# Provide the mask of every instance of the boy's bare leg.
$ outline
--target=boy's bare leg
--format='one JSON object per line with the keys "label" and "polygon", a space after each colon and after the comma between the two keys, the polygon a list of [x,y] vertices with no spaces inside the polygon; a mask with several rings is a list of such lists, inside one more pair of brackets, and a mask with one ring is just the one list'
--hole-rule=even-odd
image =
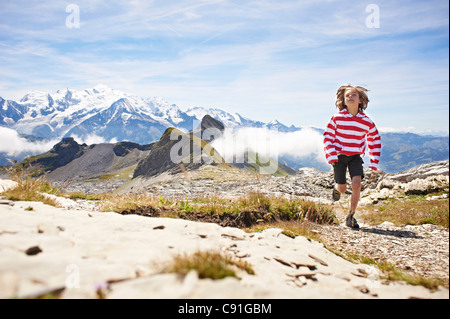
{"label": "boy's bare leg", "polygon": [[350,211],[353,213],[355,212],[360,198],[361,186],[361,176],[354,176],[352,179],[352,191],[350,207]]}

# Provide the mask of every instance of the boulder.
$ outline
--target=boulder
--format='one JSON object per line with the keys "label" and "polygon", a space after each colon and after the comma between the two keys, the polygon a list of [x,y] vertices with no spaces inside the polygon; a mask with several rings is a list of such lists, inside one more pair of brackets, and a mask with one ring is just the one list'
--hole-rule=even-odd
{"label": "boulder", "polygon": [[449,160],[441,161],[424,164],[414,167],[406,171],[395,174],[390,177],[393,180],[403,182],[410,182],[416,179],[424,179],[431,176],[442,175],[449,176]]}
{"label": "boulder", "polygon": [[424,179],[417,178],[403,186],[406,195],[425,195],[431,193],[440,191],[446,188],[448,189],[449,180],[449,176],[440,175],[438,176],[431,176]]}

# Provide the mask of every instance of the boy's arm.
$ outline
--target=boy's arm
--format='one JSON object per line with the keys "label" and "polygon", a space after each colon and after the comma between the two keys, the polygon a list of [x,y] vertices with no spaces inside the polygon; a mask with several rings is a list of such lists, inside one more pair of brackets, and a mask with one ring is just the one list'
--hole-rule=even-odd
{"label": "boy's arm", "polygon": [[324,137],[323,143],[324,145],[324,149],[327,161],[329,164],[333,164],[338,161],[337,153],[335,147],[334,143],[336,134],[336,124],[332,118],[331,120],[327,126],[323,135]]}
{"label": "boy's arm", "polygon": [[378,166],[381,154],[381,138],[377,129],[375,125],[373,125],[373,126],[370,130],[367,135],[368,148],[370,160],[371,163],[369,167],[374,170],[376,171],[378,168]]}

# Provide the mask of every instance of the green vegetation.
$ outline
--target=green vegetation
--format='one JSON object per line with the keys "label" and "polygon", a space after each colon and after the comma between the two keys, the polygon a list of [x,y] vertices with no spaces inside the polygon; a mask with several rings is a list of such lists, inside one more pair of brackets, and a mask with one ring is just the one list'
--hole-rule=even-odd
{"label": "green vegetation", "polygon": [[449,287],[448,279],[438,278],[428,278],[415,274],[406,272],[399,269],[392,264],[384,260],[375,260],[371,258],[365,256],[361,256],[355,253],[345,252],[341,252],[335,251],[329,247],[326,248],[345,259],[357,264],[362,264],[373,265],[377,267],[381,272],[380,279],[394,281],[403,281],[411,285],[420,285],[432,290],[436,289],[440,286]]}
{"label": "green vegetation", "polygon": [[282,229],[282,234],[288,237],[293,238],[297,236],[302,236],[310,240],[321,241],[320,233],[314,229],[314,224],[306,221],[288,221],[278,220],[278,221],[267,223],[257,224],[243,230],[250,233],[253,232],[259,232],[271,228],[277,228]]}
{"label": "green vegetation", "polygon": [[449,228],[449,199],[434,199],[430,200],[431,196],[422,196],[412,195],[404,199],[390,199],[375,205],[371,205],[367,207],[363,217],[366,222],[373,224],[378,224],[387,221],[391,222],[398,226],[405,225],[410,225],[433,224]]}
{"label": "green vegetation", "polygon": [[222,279],[226,277],[238,277],[236,273],[237,270],[243,270],[250,274],[255,274],[250,264],[246,262],[227,256],[220,254],[222,253],[211,251],[198,251],[191,254],[185,254],[176,256],[172,262],[167,268],[165,272],[186,275],[191,271],[194,270],[198,273],[199,278]]}
{"label": "green vegetation", "polygon": [[17,182],[17,186],[2,193],[5,198],[16,201],[38,201],[53,206],[57,206],[56,201],[45,194],[59,195],[62,193],[42,178],[34,178],[32,172],[23,165],[15,165],[8,168],[8,172],[10,175],[10,179]]}
{"label": "green vegetation", "polygon": [[61,195],[63,196],[70,199],[80,199],[87,200],[100,201],[110,196],[107,194],[101,194],[103,193],[97,194],[88,194],[80,192],[68,192],[70,193],[65,193]]}
{"label": "green vegetation", "polygon": [[273,222],[281,220],[288,221],[307,221],[319,224],[332,224],[336,222],[336,218],[330,205],[318,204],[313,202],[297,198],[290,199],[278,197],[268,196],[258,193],[250,193],[235,200],[214,197],[204,198],[198,198],[173,201],[157,198],[150,194],[145,195],[141,194],[113,195],[107,196],[103,202],[101,210],[106,211],[114,211],[120,213],[132,210],[143,210],[147,207],[151,207],[152,210],[159,211],[161,216],[165,216],[165,214],[170,212],[172,216],[176,213],[179,217],[185,217],[190,214],[199,214],[223,216],[224,215],[234,215],[242,213],[249,214],[255,221]]}
{"label": "green vegetation", "polygon": [[200,203],[203,205],[198,205],[198,210],[212,214],[217,214],[246,212],[258,212],[264,215],[266,220],[270,221],[281,220],[307,220],[321,224],[331,224],[336,221],[335,216],[332,212],[331,206],[319,204],[309,201],[297,198],[286,198],[271,196],[267,196],[257,192],[252,192],[235,200],[215,198],[211,198],[193,199],[193,203]]}

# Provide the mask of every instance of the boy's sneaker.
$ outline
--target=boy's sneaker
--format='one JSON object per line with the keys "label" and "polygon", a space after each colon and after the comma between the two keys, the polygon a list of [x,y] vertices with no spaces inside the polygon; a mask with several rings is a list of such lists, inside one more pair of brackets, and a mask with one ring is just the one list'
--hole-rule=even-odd
{"label": "boy's sneaker", "polygon": [[333,201],[339,201],[341,194],[334,186],[332,193],[332,197]]}
{"label": "boy's sneaker", "polygon": [[347,217],[346,218],[346,226],[355,229],[359,229],[359,225],[354,217],[352,213],[349,213]]}

